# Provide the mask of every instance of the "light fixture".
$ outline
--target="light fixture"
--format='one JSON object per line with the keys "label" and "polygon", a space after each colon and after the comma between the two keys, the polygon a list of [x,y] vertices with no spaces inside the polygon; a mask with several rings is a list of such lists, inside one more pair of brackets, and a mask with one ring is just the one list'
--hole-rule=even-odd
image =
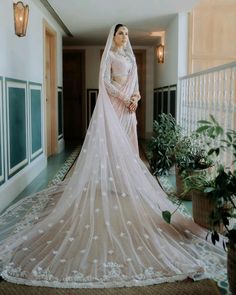
{"label": "light fixture", "polygon": [[24,5],[22,1],[18,1],[17,3],[13,3],[14,18],[15,30],[15,34],[20,37],[22,37],[26,35],[26,31],[27,27],[29,12],[29,7],[28,5]]}
{"label": "light fixture", "polygon": [[159,37],[164,38],[165,36],[165,31],[154,31],[150,33],[150,36],[153,37]]}
{"label": "light fixture", "polygon": [[158,63],[164,63],[164,46],[165,45],[162,44],[158,45],[156,49],[157,59]]}

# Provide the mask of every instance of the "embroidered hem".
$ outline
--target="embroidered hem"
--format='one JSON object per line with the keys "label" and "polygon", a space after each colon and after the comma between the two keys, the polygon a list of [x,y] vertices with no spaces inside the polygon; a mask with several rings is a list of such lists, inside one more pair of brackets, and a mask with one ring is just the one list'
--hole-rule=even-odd
{"label": "embroidered hem", "polygon": [[105,282],[101,281],[87,282],[81,283],[83,282],[67,282],[57,281],[35,280],[30,280],[22,278],[18,278],[10,276],[7,271],[3,271],[1,275],[3,279],[9,282],[17,284],[21,284],[31,286],[47,287],[60,288],[106,288],[129,287],[138,287],[151,285],[171,282],[180,281],[185,279],[190,278],[194,280],[199,280],[207,278],[206,274],[197,272],[186,274],[181,274],[170,277],[164,277],[154,278],[142,280],[135,279],[125,280]]}

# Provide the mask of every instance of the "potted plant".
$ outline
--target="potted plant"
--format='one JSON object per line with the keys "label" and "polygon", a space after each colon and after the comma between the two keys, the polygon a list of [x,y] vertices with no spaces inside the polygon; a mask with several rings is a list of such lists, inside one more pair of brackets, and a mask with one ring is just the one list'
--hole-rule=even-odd
{"label": "potted plant", "polygon": [[[202,125],[198,128],[197,132],[207,137],[209,146],[211,142],[215,142],[215,146],[209,149],[208,154],[216,154],[217,156],[227,151],[227,156],[233,160],[228,166],[227,162],[223,164],[221,162],[215,163],[218,167],[215,173],[208,174],[208,177],[200,175],[196,175],[190,176],[185,179],[186,187],[186,191],[191,191],[198,192],[193,200],[193,216],[196,205],[201,207],[201,215],[204,210],[204,206],[209,208],[207,213],[204,217],[210,232],[211,239],[214,244],[219,240],[219,233],[224,233],[228,240],[226,244],[223,241],[225,249],[227,248],[228,254],[228,278],[230,289],[233,294],[236,294],[236,227],[232,224],[236,217],[236,169],[235,165],[236,161],[236,131],[227,129],[226,133],[212,115],[209,121],[198,121]],[[198,219],[197,222],[204,226]],[[194,219],[196,222],[196,217]],[[219,139],[217,144],[218,137]]]}
{"label": "potted plant", "polygon": [[[208,174],[208,177],[201,175],[195,175],[189,176],[185,179],[186,185],[186,191],[197,191],[204,194],[207,199],[211,204],[211,208],[208,213],[207,220],[210,231],[208,235],[210,235],[212,243],[214,244],[220,240],[219,233],[225,229],[223,233],[227,239],[227,243],[223,242],[224,248],[227,249],[228,255],[227,262],[228,278],[230,289],[233,295],[236,295],[236,227],[235,223],[236,215],[236,145],[236,130],[228,130],[224,131],[214,117],[211,115],[209,121],[202,120],[198,122],[202,125],[197,130],[197,132],[204,135],[206,139],[206,143],[211,146],[212,142],[216,145],[208,150],[208,154],[218,156],[227,150],[229,159],[232,155],[232,161],[229,166],[227,163],[223,165],[222,163],[215,161],[215,165],[218,167],[214,173]],[[168,211],[163,211],[162,215],[165,221],[169,223],[171,222],[171,217],[177,209],[172,213]],[[197,201],[201,201],[203,195],[199,194],[198,196],[199,200]]]}
{"label": "potted plant", "polygon": [[[211,240],[215,244],[219,239],[219,233],[224,233],[228,239],[228,242],[224,246],[228,251],[227,270],[228,268],[228,277],[230,288],[233,294],[236,294],[236,229],[230,225],[230,221],[236,217],[235,211],[236,209],[236,202],[235,198],[236,194],[236,170],[231,171],[220,165],[215,176],[208,180],[201,176],[195,177],[189,177],[187,187],[199,191],[199,194],[194,196],[193,201],[193,217],[195,222],[210,229]],[[200,215],[195,213],[199,208],[196,206],[200,207]]]}
{"label": "potted plant", "polygon": [[176,188],[177,196],[182,199],[187,200],[192,200],[192,192],[187,192],[184,187],[184,179],[189,176],[195,174],[205,174],[207,169],[213,166],[213,161],[208,153],[208,147],[205,143],[203,139],[195,131],[189,136],[183,136],[177,143],[175,150],[175,156],[176,178]]}
{"label": "potted plant", "polygon": [[215,140],[220,135],[224,134],[224,138],[220,140],[219,144],[214,148],[209,151],[209,153],[214,153],[219,154],[223,151],[231,151],[231,156],[229,153],[228,157],[232,156],[232,161],[231,166],[219,164],[218,172],[214,179],[214,186],[210,186],[206,187],[205,191],[210,194],[215,196],[218,200],[217,204],[214,208],[210,215],[211,231],[211,239],[214,244],[219,240],[219,228],[220,224],[223,224],[228,240],[224,247],[227,246],[227,264],[228,278],[230,289],[233,295],[236,295],[236,228],[232,221],[236,219],[236,169],[235,165],[236,161],[236,131],[227,129],[226,133],[212,115],[209,121],[200,121],[201,126],[198,130],[199,133],[205,133],[210,139]]}
{"label": "potted plant", "polygon": [[[184,179],[185,183],[185,193],[192,192],[192,213],[194,221],[198,224],[206,228],[211,230],[213,226],[218,226],[218,231],[223,232],[222,223],[216,224],[212,214],[216,207],[220,207],[222,203],[221,195],[216,193],[219,185],[218,180],[219,176],[221,172],[220,169],[216,173],[210,174],[206,174],[190,175]],[[225,208],[228,209],[228,207]]]}
{"label": "potted plant", "polygon": [[153,128],[153,135],[148,144],[147,149],[147,156],[149,160],[151,171],[154,176],[166,174],[168,173],[170,169],[174,164],[175,158],[174,153],[174,149],[178,140],[180,136],[181,130],[180,126],[177,125],[175,120],[171,114],[162,113],[158,116],[158,120],[154,121]]}

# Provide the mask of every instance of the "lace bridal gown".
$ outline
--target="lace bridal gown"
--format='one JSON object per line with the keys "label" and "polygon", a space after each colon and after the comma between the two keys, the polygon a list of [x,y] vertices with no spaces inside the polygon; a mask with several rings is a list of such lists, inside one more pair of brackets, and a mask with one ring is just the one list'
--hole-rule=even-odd
{"label": "lace bridal gown", "polygon": [[[138,90],[137,73],[135,59],[129,41],[126,47],[126,56],[120,55],[112,50],[114,27],[112,27],[106,44],[101,63],[99,82],[99,96],[84,143],[73,174],[68,181],[37,194],[38,199],[44,199],[45,207],[34,216],[33,222],[23,222],[12,227],[12,232],[5,238],[0,247],[0,253],[2,261],[2,277],[8,281],[21,284],[67,288],[88,288],[138,286],[185,279],[187,277],[198,279],[213,275],[225,268],[225,252],[205,240],[206,232],[189,218],[184,216],[178,211],[174,214],[172,224],[167,224],[162,217],[162,210],[174,211],[177,207],[172,204],[138,156],[138,151],[135,113],[129,113],[125,104],[127,99]],[[127,77],[126,82],[121,84],[114,81],[113,76]],[[22,202],[15,206],[21,206]]]}

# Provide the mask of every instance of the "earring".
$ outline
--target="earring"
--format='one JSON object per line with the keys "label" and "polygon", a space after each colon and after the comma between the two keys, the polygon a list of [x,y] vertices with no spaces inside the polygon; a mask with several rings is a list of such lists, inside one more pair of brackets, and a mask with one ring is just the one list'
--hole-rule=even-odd
{"label": "earring", "polygon": [[114,37],[112,41],[111,48],[114,49],[115,47]]}

